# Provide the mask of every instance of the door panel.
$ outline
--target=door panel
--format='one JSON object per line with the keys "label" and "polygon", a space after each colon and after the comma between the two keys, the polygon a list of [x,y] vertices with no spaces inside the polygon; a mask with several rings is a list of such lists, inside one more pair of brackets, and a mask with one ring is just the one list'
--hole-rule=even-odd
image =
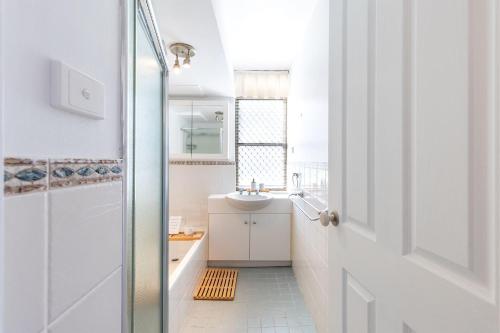
{"label": "door panel", "polygon": [[210,237],[209,242],[209,260],[249,260],[249,250],[250,214],[209,214],[209,233]]}
{"label": "door panel", "polygon": [[[411,193],[405,193],[410,196],[411,226],[414,230],[410,238],[410,251],[432,258],[446,261],[465,268],[469,267],[469,250],[467,245],[469,241],[469,138],[469,81],[468,0],[452,1],[414,1],[409,6],[410,32],[407,36],[408,54],[408,75],[405,84],[409,85],[409,136],[408,141],[410,146],[403,147],[411,153],[409,164]],[[446,15],[446,24],[425,24],[426,20],[436,22]],[[447,241],[451,228],[453,232],[453,241]]]}
{"label": "door panel", "polygon": [[372,294],[368,291],[353,277],[349,273],[344,271],[343,294],[344,310],[344,332],[349,333],[375,333],[375,300]]}
{"label": "door panel", "polygon": [[252,214],[251,217],[250,242],[250,260],[283,261],[290,261],[290,239],[291,235],[290,218],[290,214]]}
{"label": "door panel", "polygon": [[374,228],[373,221],[370,210],[368,198],[371,190],[371,176],[368,171],[371,158],[370,150],[372,141],[369,135],[371,135],[373,106],[373,73],[370,64],[373,59],[373,38],[372,34],[373,12],[371,0],[355,0],[349,2],[349,6],[346,6],[345,21],[345,51],[346,60],[344,70],[345,100],[345,144],[344,148],[345,164],[345,187],[343,191],[345,196],[344,209],[346,217],[351,223],[369,230],[372,237]]}
{"label": "door panel", "polygon": [[499,333],[497,260],[498,238],[498,134],[497,84],[499,59],[495,52],[498,36],[495,32],[498,17],[496,0],[332,0],[330,10],[331,24],[330,47],[331,99],[329,153],[329,207],[339,209],[341,224],[336,228],[329,226],[330,332]]}
{"label": "door panel", "polygon": [[[437,3],[428,1],[415,2],[408,9],[411,26],[407,35],[409,45],[406,83],[408,91],[408,130],[405,149],[409,155],[406,166],[408,178],[405,194],[410,215],[407,221],[407,251],[422,259],[485,285],[493,267],[489,267],[488,258],[492,258],[489,235],[495,226],[489,195],[494,189],[493,164],[490,153],[494,147],[494,138],[491,125],[494,120],[494,111],[490,99],[493,95],[492,78],[493,68],[487,68],[491,61],[492,35],[487,28],[490,23],[487,10],[494,3],[487,1],[463,1]],[[446,24],[434,24],[432,31],[422,21],[422,16],[436,22],[446,13]],[[475,49],[484,49],[480,53]]]}

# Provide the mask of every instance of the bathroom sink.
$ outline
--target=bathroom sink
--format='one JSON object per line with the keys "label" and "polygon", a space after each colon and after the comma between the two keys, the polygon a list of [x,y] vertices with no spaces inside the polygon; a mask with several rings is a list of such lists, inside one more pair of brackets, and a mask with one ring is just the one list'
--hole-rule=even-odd
{"label": "bathroom sink", "polygon": [[271,194],[263,194],[265,193],[247,195],[247,193],[241,194],[240,195],[238,191],[233,193],[227,194],[225,198],[231,206],[241,210],[252,211],[261,209],[269,205],[273,198]]}

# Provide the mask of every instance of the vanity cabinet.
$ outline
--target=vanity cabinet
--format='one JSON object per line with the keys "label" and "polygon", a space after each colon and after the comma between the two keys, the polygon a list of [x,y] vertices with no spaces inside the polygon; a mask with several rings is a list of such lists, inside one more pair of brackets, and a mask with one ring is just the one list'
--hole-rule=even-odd
{"label": "vanity cabinet", "polygon": [[274,214],[209,214],[209,260],[230,261],[290,261],[290,214]]}
{"label": "vanity cabinet", "polygon": [[209,260],[248,260],[249,256],[249,235],[250,231],[249,214],[209,214]]}
{"label": "vanity cabinet", "polygon": [[286,214],[251,214],[250,217],[251,222],[250,239],[250,260],[262,261],[266,260],[279,261],[283,261],[290,260],[290,215]]}

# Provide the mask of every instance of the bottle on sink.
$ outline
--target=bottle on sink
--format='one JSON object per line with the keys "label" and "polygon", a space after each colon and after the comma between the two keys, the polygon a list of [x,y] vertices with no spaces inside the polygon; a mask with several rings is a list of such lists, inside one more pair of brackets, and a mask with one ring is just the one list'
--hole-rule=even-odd
{"label": "bottle on sink", "polygon": [[257,185],[255,179],[253,179],[251,183],[251,190],[252,192],[257,190]]}

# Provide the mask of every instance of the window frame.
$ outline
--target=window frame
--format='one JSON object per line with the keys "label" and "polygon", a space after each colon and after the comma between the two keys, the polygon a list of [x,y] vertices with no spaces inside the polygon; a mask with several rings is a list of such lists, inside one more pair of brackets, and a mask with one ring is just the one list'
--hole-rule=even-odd
{"label": "window frame", "polygon": [[[284,152],[284,172],[283,187],[266,188],[272,191],[287,191],[287,173],[288,167],[287,163],[288,145],[288,130],[287,125],[288,107],[286,98],[236,98],[235,103],[235,153],[236,175],[236,190],[239,190],[240,186],[244,186],[239,183],[239,162],[240,164],[238,149],[240,146],[263,147],[282,147]],[[241,143],[239,141],[239,113],[240,111],[239,102],[243,100],[256,101],[272,101],[274,100],[283,101],[284,105],[284,143],[247,143],[249,142]]]}

